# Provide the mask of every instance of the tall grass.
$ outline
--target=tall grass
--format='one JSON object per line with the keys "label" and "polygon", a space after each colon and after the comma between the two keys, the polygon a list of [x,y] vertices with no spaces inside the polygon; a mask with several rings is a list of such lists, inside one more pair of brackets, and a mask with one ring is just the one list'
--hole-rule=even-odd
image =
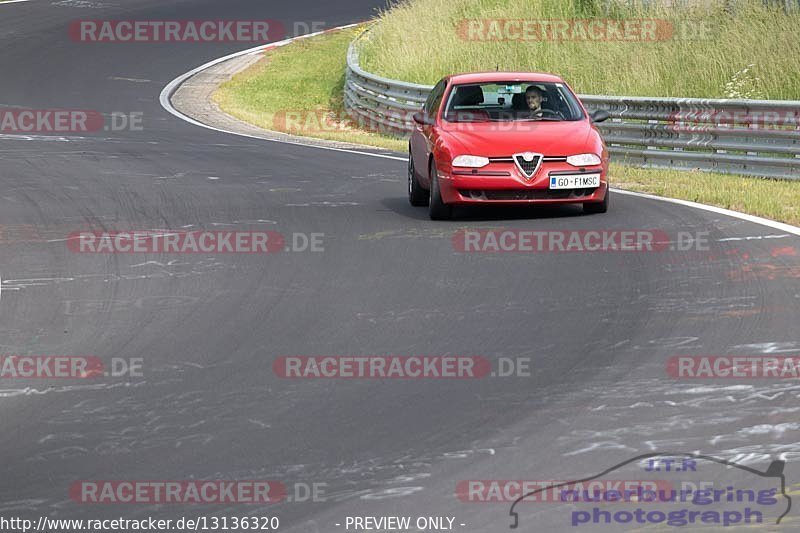
{"label": "tall grass", "polygon": [[[579,93],[653,96],[730,97],[731,80],[751,98],[800,99],[800,12],[785,14],[779,6],[765,6],[761,0],[738,0],[691,8],[643,7],[634,3],[593,0],[405,0],[381,14],[379,23],[371,29],[361,46],[361,63],[367,70],[393,78],[420,83],[433,84],[444,75],[456,72],[499,70],[543,71],[562,75]],[[529,40],[479,41],[462,39],[456,31],[463,19],[583,19],[592,18],[669,20],[677,30],[672,38],[650,42],[598,41],[535,41]],[[701,39],[680,38],[679,33],[688,26],[709,28]]]}

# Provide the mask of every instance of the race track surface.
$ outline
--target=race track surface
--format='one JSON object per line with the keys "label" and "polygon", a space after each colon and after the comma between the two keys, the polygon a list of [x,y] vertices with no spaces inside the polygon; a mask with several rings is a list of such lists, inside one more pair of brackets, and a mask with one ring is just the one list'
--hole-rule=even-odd
{"label": "race track surface", "polygon": [[[164,111],[158,94],[174,77],[215,58],[250,46],[241,44],[75,43],[66,31],[74,19],[270,19],[323,22],[329,27],[364,20],[385,4],[382,0],[294,1],[197,0],[35,1],[0,7],[0,105],[9,108],[64,108],[143,114],[143,130],[75,135],[0,135],[0,354],[65,354],[142,360],[142,375],[85,380],[3,379],[0,388],[0,450],[4,470],[0,484],[0,514],[5,516],[78,518],[276,515],[284,532],[344,531],[344,519],[352,515],[454,516],[460,532],[508,530],[509,504],[465,504],[455,494],[459,480],[555,480],[585,477],[640,454],[663,451],[700,452],[765,469],[771,459],[785,459],[787,484],[799,479],[798,380],[675,380],[665,370],[668,358],[678,355],[797,355],[800,351],[800,238],[750,222],[652,200],[615,195],[610,213],[585,217],[578,208],[465,210],[458,221],[436,224],[406,202],[405,162],[237,137],[193,126]],[[79,480],[186,480],[190,479],[264,479],[324,485],[326,497],[314,502],[287,501],[271,505],[84,505],[71,500],[68,488]],[[324,251],[267,254],[78,254],[66,247],[68,234],[85,229],[231,229],[324,234]],[[277,357],[301,355],[421,355],[529,359],[530,375],[476,379],[280,379],[272,370]],[[681,233],[707,232],[709,250],[587,253],[462,253],[451,240],[457,230],[488,228],[551,231],[656,229],[675,239]],[[562,505],[521,507],[521,531],[571,530]]]}

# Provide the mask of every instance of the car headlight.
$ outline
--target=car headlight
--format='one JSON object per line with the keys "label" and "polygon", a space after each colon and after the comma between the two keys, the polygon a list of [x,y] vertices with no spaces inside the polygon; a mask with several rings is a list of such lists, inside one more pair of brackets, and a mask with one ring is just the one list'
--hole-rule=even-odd
{"label": "car headlight", "polygon": [[461,155],[454,158],[452,162],[453,166],[465,167],[478,168],[486,166],[490,163],[489,159],[485,157],[470,155]]}
{"label": "car headlight", "polygon": [[589,153],[584,154],[574,155],[567,157],[567,163],[573,166],[580,167],[588,166],[597,165],[601,164],[601,158],[595,154]]}

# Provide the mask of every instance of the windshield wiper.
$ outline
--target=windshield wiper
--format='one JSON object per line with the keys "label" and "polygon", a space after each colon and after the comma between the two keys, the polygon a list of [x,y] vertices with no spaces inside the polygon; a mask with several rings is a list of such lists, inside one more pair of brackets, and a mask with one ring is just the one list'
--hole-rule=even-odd
{"label": "windshield wiper", "polygon": [[517,119],[517,121],[525,122],[530,121],[563,121],[564,119],[557,118],[553,117],[539,117],[537,118],[536,118]]}

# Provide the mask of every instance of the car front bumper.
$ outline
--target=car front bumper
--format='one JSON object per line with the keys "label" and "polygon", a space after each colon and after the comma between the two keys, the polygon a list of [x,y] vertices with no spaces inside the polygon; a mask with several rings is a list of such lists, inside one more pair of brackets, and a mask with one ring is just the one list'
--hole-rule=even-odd
{"label": "car front bumper", "polygon": [[[438,170],[439,186],[443,201],[448,204],[550,204],[593,203],[602,202],[608,190],[607,171],[605,167],[588,167],[584,169],[573,167],[565,163],[544,163],[531,178],[527,178],[513,165],[492,164],[480,169],[457,169]],[[572,189],[550,189],[550,176],[594,174],[600,174],[600,185],[594,188]]]}

